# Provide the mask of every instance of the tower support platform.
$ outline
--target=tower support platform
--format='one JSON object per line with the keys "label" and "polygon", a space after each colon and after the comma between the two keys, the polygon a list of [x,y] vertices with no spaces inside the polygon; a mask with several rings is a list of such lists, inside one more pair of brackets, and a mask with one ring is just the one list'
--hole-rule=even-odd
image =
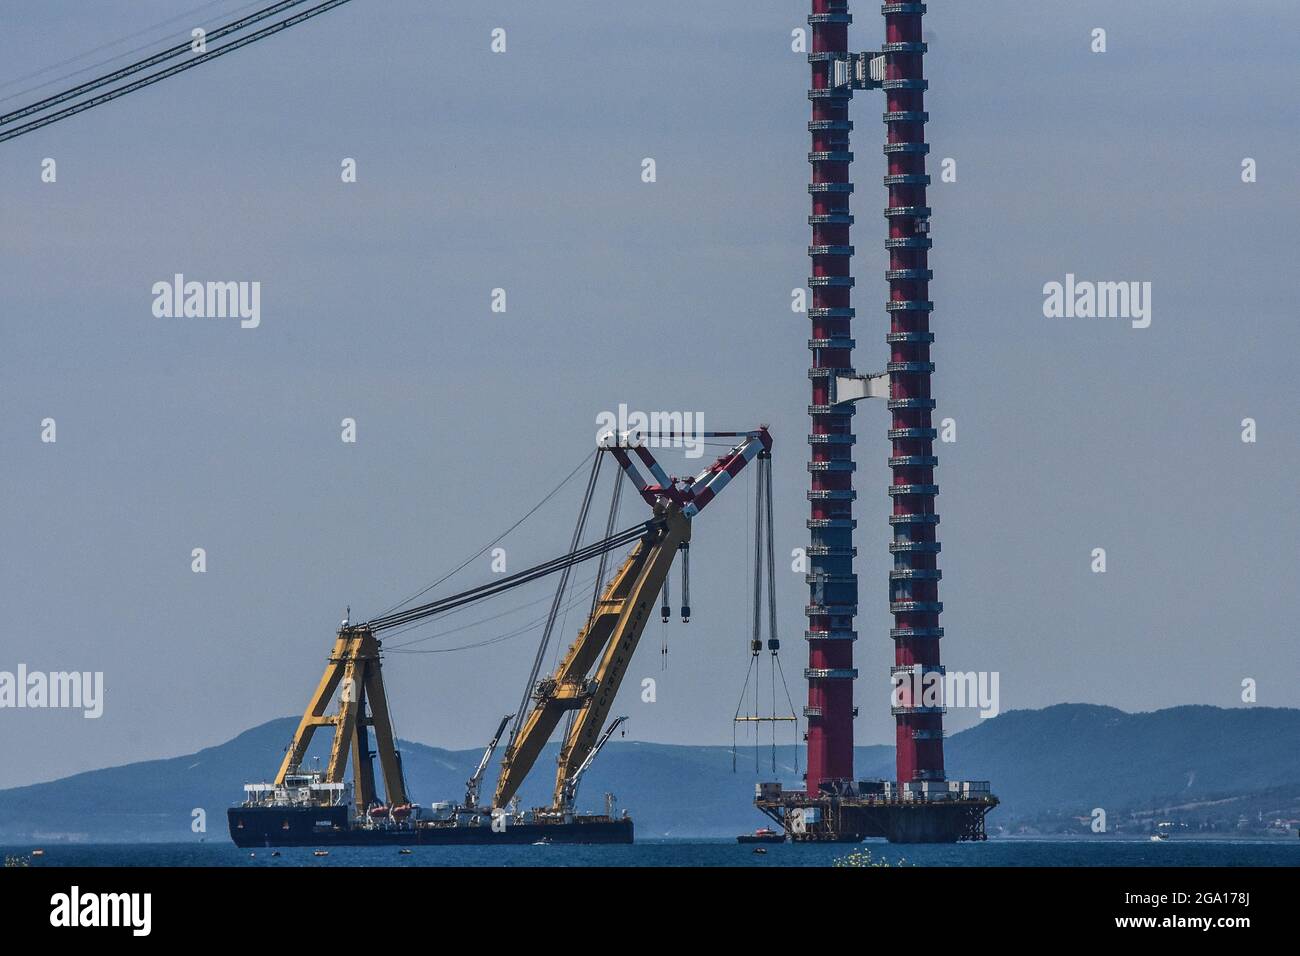
{"label": "tower support platform", "polygon": [[[999,803],[987,789],[962,793],[958,788],[941,799],[918,799],[907,792],[826,794],[811,800],[804,791],[783,792],[774,784],[758,784],[761,791],[754,804],[781,827],[791,842],[834,842],[853,843],[868,838],[885,838],[894,843],[949,843],[986,840],[985,817]],[[970,782],[949,782],[959,788]]]}

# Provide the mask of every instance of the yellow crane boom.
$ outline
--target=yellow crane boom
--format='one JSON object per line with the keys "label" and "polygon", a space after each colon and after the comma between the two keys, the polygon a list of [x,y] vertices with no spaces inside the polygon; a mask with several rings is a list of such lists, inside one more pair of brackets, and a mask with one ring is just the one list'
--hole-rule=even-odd
{"label": "yellow crane boom", "polygon": [[564,714],[575,712],[558,759],[553,808],[561,810],[565,801],[565,783],[586,758],[597,740],[668,573],[678,546],[690,541],[691,522],[676,505],[662,503],[655,508],[661,521],[654,524],[635,546],[602,593],[592,613],[553,674],[536,684],[533,707],[506,751],[493,802],[495,808],[503,808],[512,799]]}
{"label": "yellow crane boom", "polygon": [[[773,441],[765,425],[748,432],[705,432],[700,438],[736,437],[741,440],[698,475],[681,480],[665,473],[648,449],[641,434],[603,435],[600,446],[615,458],[656,517],[601,594],[581,631],[552,675],[538,682],[532,692],[533,707],[514,732],[505,753],[492,806],[503,809],[513,798],[563,716],[572,714],[558,757],[552,809],[557,812],[569,810],[569,782],[594,750],[656,600],[663,589],[676,552],[689,546],[692,520],[754,457],[769,457]],[[649,472],[650,478],[643,477],[632,456]],[[683,621],[690,614],[683,594]],[[656,437],[681,438],[675,432]]]}

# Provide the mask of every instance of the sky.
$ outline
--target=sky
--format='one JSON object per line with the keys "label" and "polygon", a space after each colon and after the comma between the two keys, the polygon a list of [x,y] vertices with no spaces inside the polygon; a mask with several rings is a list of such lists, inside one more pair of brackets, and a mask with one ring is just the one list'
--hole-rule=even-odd
{"label": "sky", "polygon": [[[619,408],[698,412],[708,429],[772,427],[782,665],[801,705],[805,587],[789,556],[806,542],[808,318],[790,307],[808,272],[807,62],[791,45],[806,5],[765,0],[631,4],[355,0],[300,27],[0,147],[0,594],[6,614],[0,670],[103,672],[104,712],[0,709],[0,787],[198,749],[307,705],[346,605],[361,619],[434,582],[508,528],[590,453],[598,414]],[[1242,681],[1256,681],[1258,705],[1300,706],[1297,608],[1296,243],[1300,8],[1280,2],[928,4],[936,418],[956,421],[956,442],[937,443],[945,662],[950,670],[997,672],[1002,711],[1079,700],[1139,711],[1190,703],[1242,706]],[[748,662],[752,475],[728,488],[694,523],[691,624],[650,625],[618,706],[630,738],[676,743],[728,743]],[[254,6],[240,0],[5,3],[0,41],[0,112],[128,61]],[[536,630],[463,652],[387,655],[384,669],[399,735],[438,746],[479,747],[518,701],[539,638]],[[858,408],[858,743],[890,741],[886,409],[877,401]],[[860,91],[853,108],[857,369],[878,372],[886,361],[881,96]],[[540,616],[551,591],[545,584],[395,639],[438,650],[510,634]],[[153,286],[180,273],[192,280],[260,282],[260,320],[155,317]],[[1044,316],[1044,284],[1078,280],[1151,282],[1151,322]],[[566,550],[582,489],[572,481],[503,543],[511,571]],[[850,44],[867,50],[883,40],[877,6],[858,3]],[[434,594],[492,579],[484,556]],[[625,494],[622,526],[643,519],[643,505]],[[950,731],[977,723],[973,710],[953,709]],[[560,651],[578,631],[575,611],[555,640]],[[657,682],[653,705],[634,693],[645,677]],[[676,474],[703,467],[665,450]],[[942,159],[955,159],[956,181],[939,181]],[[492,311],[492,289],[506,289],[506,312]],[[356,421],[356,442],[340,440],[344,418]]]}

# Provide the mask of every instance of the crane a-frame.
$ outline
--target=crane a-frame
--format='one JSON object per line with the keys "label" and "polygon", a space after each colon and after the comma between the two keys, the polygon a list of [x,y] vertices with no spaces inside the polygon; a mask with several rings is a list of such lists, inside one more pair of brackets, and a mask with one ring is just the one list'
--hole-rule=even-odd
{"label": "crane a-frame", "polygon": [[[345,619],[337,634],[335,644],[325,671],[300,722],[275,779],[275,786],[284,786],[288,777],[297,775],[316,727],[333,726],[334,732],[330,754],[322,779],[325,784],[342,784],[350,752],[353,766],[355,803],[359,811],[363,813],[377,803],[373,767],[369,745],[369,728],[374,729],[388,807],[409,808],[399,753],[396,748],[380,668],[380,643],[369,626],[353,626]],[[338,711],[330,716],[325,712],[335,693],[340,688]]]}

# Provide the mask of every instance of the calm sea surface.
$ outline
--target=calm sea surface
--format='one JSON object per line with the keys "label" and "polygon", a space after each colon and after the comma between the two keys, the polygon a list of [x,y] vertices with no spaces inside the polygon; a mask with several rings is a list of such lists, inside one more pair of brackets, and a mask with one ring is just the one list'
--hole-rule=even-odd
{"label": "calm sea surface", "polygon": [[[174,844],[46,844],[44,857],[31,859],[34,866],[206,866],[210,867],[377,866],[691,866],[806,867],[827,866],[853,852],[870,851],[874,859],[928,866],[1300,866],[1300,839],[1257,841],[1196,841],[1174,839],[1164,842],[1107,840],[1051,840],[1001,839],[978,844],[893,846],[873,840],[856,846],[793,844],[767,846],[767,854],[755,854],[752,847],[724,841],[642,841],[630,846],[412,847],[412,854],[400,855],[397,847],[334,847],[326,857],[314,857],[311,848],[283,848],[277,858],[267,849],[248,851],[223,842]],[[28,856],[34,845],[0,847],[5,856]]]}

